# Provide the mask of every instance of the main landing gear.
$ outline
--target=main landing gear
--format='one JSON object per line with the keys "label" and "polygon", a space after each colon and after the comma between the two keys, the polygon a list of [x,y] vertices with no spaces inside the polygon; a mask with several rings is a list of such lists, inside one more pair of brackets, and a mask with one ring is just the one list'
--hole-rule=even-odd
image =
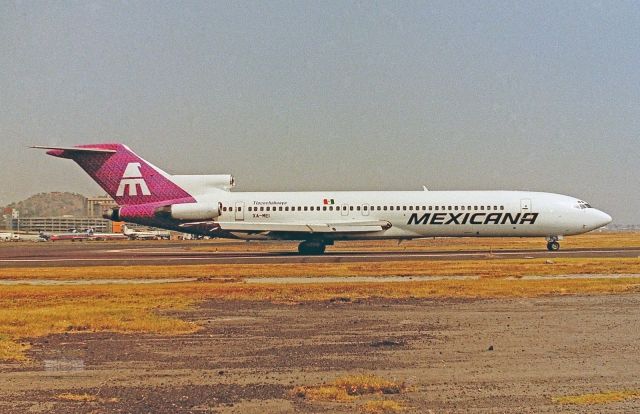
{"label": "main landing gear", "polygon": [[326,245],[324,241],[305,241],[300,243],[298,249],[299,253],[305,255],[320,255],[324,253]]}
{"label": "main landing gear", "polygon": [[559,241],[561,239],[557,236],[550,236],[546,238],[547,240],[547,249],[550,251],[557,251],[561,248],[560,247]]}

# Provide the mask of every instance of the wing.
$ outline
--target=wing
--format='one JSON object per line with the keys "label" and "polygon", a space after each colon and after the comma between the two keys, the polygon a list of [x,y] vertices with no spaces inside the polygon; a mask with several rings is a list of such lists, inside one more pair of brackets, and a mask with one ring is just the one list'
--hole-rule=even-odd
{"label": "wing", "polygon": [[[382,231],[392,227],[388,221],[349,221],[329,223],[302,223],[298,222],[284,223],[260,222],[247,222],[239,221],[237,222],[209,222],[220,230],[230,232],[244,232],[249,233],[272,232],[315,233],[361,233]],[[182,226],[188,226],[201,225],[205,223],[190,223]]]}

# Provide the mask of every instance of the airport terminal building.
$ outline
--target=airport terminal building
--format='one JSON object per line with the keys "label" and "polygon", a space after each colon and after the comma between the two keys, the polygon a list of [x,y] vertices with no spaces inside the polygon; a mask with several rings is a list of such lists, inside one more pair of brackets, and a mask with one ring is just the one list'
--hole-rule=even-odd
{"label": "airport terminal building", "polygon": [[84,204],[84,212],[86,213],[81,216],[70,215],[50,216],[23,216],[19,214],[9,215],[6,220],[6,226],[10,231],[31,232],[49,232],[53,233],[66,232],[75,230],[80,231],[84,231],[88,229],[92,229],[97,232],[112,232],[112,221],[102,218],[103,211],[114,206],[115,204],[114,200],[107,196],[86,197]]}
{"label": "airport terminal building", "polygon": [[93,217],[84,217],[63,216],[59,217],[23,217],[10,219],[10,231],[38,232],[66,232],[72,230],[83,231],[90,228],[97,232],[111,232],[112,228],[111,221],[105,219]]}

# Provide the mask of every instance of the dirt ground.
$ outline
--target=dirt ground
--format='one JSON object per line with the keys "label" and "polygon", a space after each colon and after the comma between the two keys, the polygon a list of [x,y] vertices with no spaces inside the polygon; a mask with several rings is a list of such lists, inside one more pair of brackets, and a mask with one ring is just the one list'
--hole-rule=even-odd
{"label": "dirt ground", "polygon": [[335,413],[359,412],[370,396],[345,402],[310,401],[291,395],[294,386],[322,384],[345,374],[373,373],[390,380],[405,382],[409,387],[405,393],[383,397],[404,403],[405,412],[432,413],[596,412],[601,413],[639,412],[640,399],[592,406],[558,405],[552,397],[615,390],[640,390],[640,294],[600,296],[566,296],[531,299],[501,300],[372,300],[351,302],[344,300],[298,304],[276,304],[260,302],[211,301],[178,316],[202,325],[202,331],[187,336],[129,335],[105,333],[56,335],[33,340],[29,364],[0,364],[0,413],[46,412],[67,413],[104,412]]}

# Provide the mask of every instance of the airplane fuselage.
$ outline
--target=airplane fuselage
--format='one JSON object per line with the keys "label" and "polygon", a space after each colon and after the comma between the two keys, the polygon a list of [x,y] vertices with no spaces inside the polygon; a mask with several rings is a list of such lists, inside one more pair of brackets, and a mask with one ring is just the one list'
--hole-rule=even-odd
{"label": "airplane fuselage", "polygon": [[[610,222],[609,216],[593,208],[581,208],[586,204],[575,198],[558,194],[536,192],[514,191],[345,191],[341,192],[217,192],[198,201],[217,200],[222,204],[221,213],[216,220],[222,222],[273,223],[323,223],[370,220],[386,221],[390,224],[389,228],[368,233],[323,233],[321,237],[336,240],[361,239],[407,239],[425,237],[505,237],[562,236],[580,234],[596,229]],[[231,232],[234,237],[246,239],[265,239],[265,235]],[[297,234],[287,234],[280,237],[296,240],[307,239]]]}

